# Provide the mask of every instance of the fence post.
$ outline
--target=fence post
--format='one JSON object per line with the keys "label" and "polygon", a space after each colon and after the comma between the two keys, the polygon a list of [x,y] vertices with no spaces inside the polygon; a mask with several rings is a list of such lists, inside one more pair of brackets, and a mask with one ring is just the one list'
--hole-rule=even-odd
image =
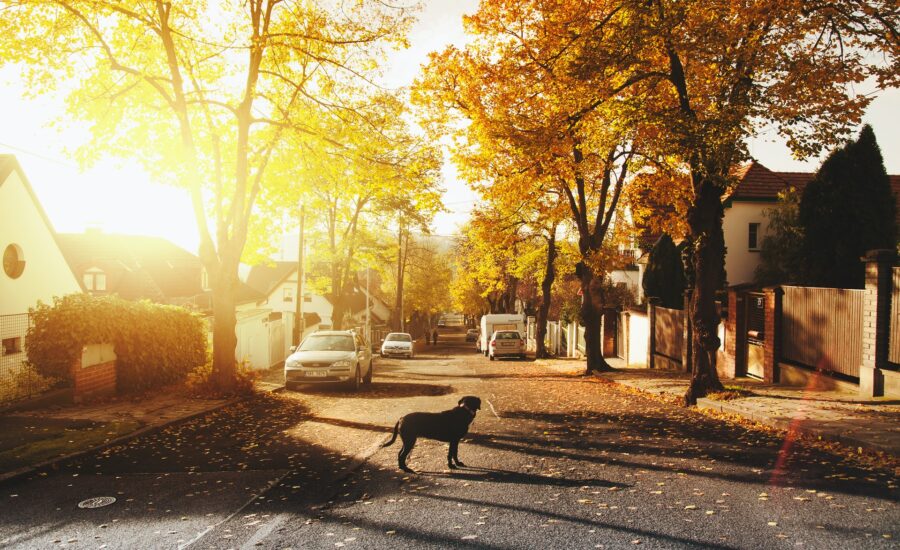
{"label": "fence post", "polygon": [[782,298],[784,291],[779,287],[767,287],[763,289],[765,305],[764,343],[764,363],[763,367],[764,381],[768,383],[777,383],[779,378],[778,364],[780,360],[780,352],[782,305]]}
{"label": "fence post", "polygon": [[723,364],[718,368],[723,377],[732,379],[736,377],[739,370],[739,359],[738,354],[739,350],[738,341],[739,343],[738,330],[740,329],[738,320],[742,318],[741,309],[743,300],[739,293],[733,288],[729,288],[727,292],[728,307],[727,308],[727,316],[725,320]]}
{"label": "fence post", "polygon": [[683,331],[682,354],[681,360],[683,369],[687,372],[693,372],[692,363],[692,346],[691,309],[691,300],[692,292],[689,288],[684,291],[683,306]]}
{"label": "fence post", "polygon": [[621,329],[619,332],[622,336],[620,344],[621,344],[623,351],[622,355],[627,367],[630,363],[630,318],[631,316],[630,311],[626,310],[622,311],[620,315]]}
{"label": "fence post", "polygon": [[892,286],[892,269],[896,256],[895,251],[888,249],[871,250],[861,259],[865,264],[865,289],[863,309],[862,359],[859,388],[861,397],[876,397],[884,395],[884,379],[882,371],[887,364],[890,333]]}
{"label": "fence post", "polygon": [[648,300],[647,311],[649,327],[648,343],[647,358],[648,368],[655,369],[655,347],[656,341],[655,337],[656,315],[656,308],[661,301],[658,297],[649,297]]}

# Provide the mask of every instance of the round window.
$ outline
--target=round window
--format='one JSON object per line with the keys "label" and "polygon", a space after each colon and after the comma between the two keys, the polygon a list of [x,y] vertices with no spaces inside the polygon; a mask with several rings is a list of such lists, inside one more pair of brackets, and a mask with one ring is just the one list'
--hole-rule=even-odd
{"label": "round window", "polygon": [[21,276],[25,267],[25,262],[21,247],[15,244],[9,244],[5,249],[3,255],[3,270],[10,278],[15,279]]}

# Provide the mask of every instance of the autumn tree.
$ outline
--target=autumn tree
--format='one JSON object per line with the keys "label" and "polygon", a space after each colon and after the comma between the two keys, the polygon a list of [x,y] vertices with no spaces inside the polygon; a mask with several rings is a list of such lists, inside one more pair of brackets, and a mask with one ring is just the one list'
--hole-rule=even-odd
{"label": "autumn tree", "polygon": [[897,9],[892,1],[861,2],[840,0],[821,2],[780,1],[735,2],[724,0],[685,2],[655,0],[621,4],[629,13],[630,33],[641,38],[641,48],[634,51],[642,66],[660,75],[642,114],[663,131],[657,151],[680,158],[689,171],[694,200],[687,214],[694,278],[690,315],[693,328],[693,374],[685,399],[689,405],[710,390],[722,388],[715,371],[715,354],[719,346],[715,292],[719,290],[724,254],[722,197],[730,184],[731,167],[747,157],[746,144],[762,124],[772,123],[798,155],[817,153],[822,146],[844,137],[852,125],[857,124],[871,96],[853,92],[853,86],[871,78],[879,87],[895,86],[900,78],[897,63]]}
{"label": "autumn tree", "polygon": [[[634,117],[636,96],[625,90],[649,77],[632,64],[630,50],[638,45],[637,38],[620,32],[623,24],[614,5],[501,1],[481,4],[478,13],[466,19],[466,30],[475,38],[464,51],[452,47],[433,55],[415,89],[414,99],[427,110],[424,122],[456,135],[454,155],[463,176],[486,196],[525,196],[537,191],[561,197],[568,209],[567,221],[577,230],[580,259],[577,270],[583,293],[581,316],[586,328],[587,372],[610,369],[602,355],[600,324],[603,307],[603,283],[614,255],[608,237],[613,233],[622,189],[640,157],[638,151],[642,133]],[[603,58],[596,57],[595,41],[577,40],[581,25],[602,29],[602,34],[619,38],[618,51],[608,50]],[[592,72],[581,67],[583,62],[591,63]]]}
{"label": "autumn tree", "polygon": [[[380,249],[384,250],[383,229],[399,218],[401,238],[408,237],[411,222],[424,229],[440,208],[438,181],[440,161],[439,150],[412,133],[403,116],[405,107],[401,96],[379,93],[367,97],[347,111],[325,114],[309,124],[316,130],[294,143],[298,149],[307,149],[308,153],[293,163],[285,164],[287,171],[283,176],[298,181],[301,185],[284,188],[268,196],[276,211],[294,208],[300,200],[308,211],[310,251],[326,269],[312,272],[313,278],[325,279],[324,289],[333,306],[332,319],[334,328],[341,329],[348,311],[349,299],[358,283],[358,271],[376,266]],[[406,262],[402,242],[400,258]]]}
{"label": "autumn tree", "polygon": [[238,2],[140,0],[126,3],[109,0],[11,0],[0,11],[2,60],[24,63],[23,79],[34,93],[66,93],[69,115],[90,124],[90,142],[79,151],[79,158],[87,163],[107,155],[137,161],[157,180],[189,189],[200,238],[200,256],[211,278],[214,317],[213,381],[225,392],[233,387],[235,368],[235,292],[238,286],[238,268],[258,196],[269,187],[292,183],[271,178],[267,168],[290,135],[307,131],[306,118],[314,111],[340,109],[343,98],[353,97],[385,49],[403,43],[404,33],[412,18],[409,9],[366,0],[347,4],[285,2],[281,0],[253,0]]}

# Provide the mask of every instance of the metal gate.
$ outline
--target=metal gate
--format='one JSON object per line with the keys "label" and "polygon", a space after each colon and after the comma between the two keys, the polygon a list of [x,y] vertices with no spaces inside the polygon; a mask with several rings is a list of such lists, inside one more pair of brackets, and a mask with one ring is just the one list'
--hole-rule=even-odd
{"label": "metal gate", "polygon": [[764,375],[764,348],[765,314],[765,296],[761,293],[747,293],[745,300],[745,323],[747,338],[745,365],[746,365],[746,375],[762,379]]}

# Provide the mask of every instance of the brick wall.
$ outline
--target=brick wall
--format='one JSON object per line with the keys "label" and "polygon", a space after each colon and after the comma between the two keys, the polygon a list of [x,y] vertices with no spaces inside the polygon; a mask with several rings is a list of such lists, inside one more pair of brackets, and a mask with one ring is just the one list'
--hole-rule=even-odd
{"label": "brick wall", "polygon": [[780,287],[769,287],[764,289],[764,310],[765,314],[764,335],[764,352],[763,377],[765,382],[775,384],[778,380],[778,364],[780,360],[780,345],[781,303],[783,291]]}
{"label": "brick wall", "polygon": [[116,360],[95,364],[83,369],[81,358],[77,358],[73,367],[74,402],[79,403],[92,399],[112,395],[116,393]]}

